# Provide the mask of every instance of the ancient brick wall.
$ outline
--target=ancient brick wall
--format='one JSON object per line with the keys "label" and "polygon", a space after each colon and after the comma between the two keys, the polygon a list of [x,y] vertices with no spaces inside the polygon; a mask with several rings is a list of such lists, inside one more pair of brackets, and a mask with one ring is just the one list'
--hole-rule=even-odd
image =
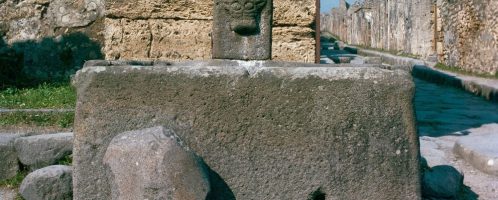
{"label": "ancient brick wall", "polygon": [[346,6],[341,3],[340,7],[332,9],[330,13],[322,16],[322,31],[330,32],[348,43],[401,53],[418,55],[424,58],[438,59],[438,61],[450,66],[458,67],[471,72],[495,74],[498,70],[498,25],[498,1],[488,0],[455,1],[433,0],[399,0],[395,1],[381,0],[366,0],[355,5]]}

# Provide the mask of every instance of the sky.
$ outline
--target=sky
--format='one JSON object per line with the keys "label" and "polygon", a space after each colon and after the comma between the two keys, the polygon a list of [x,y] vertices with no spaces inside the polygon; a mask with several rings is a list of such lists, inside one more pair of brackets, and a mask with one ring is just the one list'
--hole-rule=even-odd
{"label": "sky", "polygon": [[[337,7],[339,4],[339,0],[320,0],[321,8],[320,7],[321,13],[325,13],[329,12],[332,7]],[[349,3],[351,4],[356,1],[354,0],[345,0]]]}

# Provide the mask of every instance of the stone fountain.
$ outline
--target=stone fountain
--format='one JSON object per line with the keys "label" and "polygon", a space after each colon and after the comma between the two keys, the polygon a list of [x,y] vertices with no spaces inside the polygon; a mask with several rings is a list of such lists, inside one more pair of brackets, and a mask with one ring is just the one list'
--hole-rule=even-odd
{"label": "stone fountain", "polygon": [[214,9],[213,42],[213,60],[180,62],[154,61],[88,61],[73,80],[78,93],[75,123],[74,166],[74,199],[297,199],[420,199],[419,151],[412,104],[414,85],[408,71],[383,69],[381,65],[322,65],[271,61],[271,32],[272,0],[216,0]]}

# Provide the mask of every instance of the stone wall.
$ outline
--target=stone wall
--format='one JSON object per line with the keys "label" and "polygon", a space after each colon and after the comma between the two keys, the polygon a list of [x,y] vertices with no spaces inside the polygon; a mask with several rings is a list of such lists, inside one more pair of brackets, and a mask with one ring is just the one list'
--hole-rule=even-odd
{"label": "stone wall", "polygon": [[338,8],[332,9],[330,13],[322,15],[322,22],[321,30],[330,33],[351,44],[380,49],[399,53],[412,54],[438,61],[450,66],[458,67],[468,71],[495,74],[498,70],[498,55],[494,52],[498,51],[498,25],[497,21],[498,11],[498,2],[489,0],[454,1],[432,0],[401,0],[397,1],[379,0],[366,0],[350,6],[343,0]]}
{"label": "stone wall", "polygon": [[493,74],[498,73],[498,1],[494,0],[479,0],[457,1],[445,1],[439,0],[438,2],[440,9],[440,15],[442,19],[442,38],[443,46],[440,59],[449,65],[462,67],[465,70],[477,72],[487,72]]}
{"label": "stone wall", "polygon": [[[184,0],[176,1],[166,4],[159,0],[141,0],[137,1],[111,0],[106,3],[107,14],[105,20],[106,27],[105,34],[105,48],[106,59],[163,59],[176,61],[183,60],[198,60],[211,58],[211,34],[213,1],[200,1]],[[314,62],[314,47],[315,43],[313,26],[315,13],[315,0],[274,0],[274,20],[272,54],[274,60],[309,62]]]}
{"label": "stone wall", "polygon": [[[57,77],[67,77],[80,68],[85,60],[106,58],[107,59],[163,59],[176,61],[183,60],[211,59],[211,36],[213,0],[204,1],[186,0],[167,1],[155,0],[49,0],[0,0],[0,66],[16,63],[15,70],[0,69],[0,87],[24,80],[3,81],[21,72],[45,80],[51,80]],[[314,62],[315,53],[314,22],[316,6],[314,0],[274,0],[273,56],[275,60]]]}
{"label": "stone wall", "polygon": [[0,0],[0,88],[6,87],[10,85],[16,85],[20,82],[27,84],[35,79],[42,81],[66,79],[77,71],[86,60],[103,58],[100,47],[103,43],[103,31],[104,0],[78,0],[74,1],[64,0]]}

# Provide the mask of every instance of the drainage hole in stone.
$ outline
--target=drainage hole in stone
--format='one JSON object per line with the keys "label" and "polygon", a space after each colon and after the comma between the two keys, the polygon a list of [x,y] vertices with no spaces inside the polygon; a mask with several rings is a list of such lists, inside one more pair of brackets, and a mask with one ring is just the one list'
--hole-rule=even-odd
{"label": "drainage hole in stone", "polygon": [[320,187],[319,189],[315,191],[310,194],[308,200],[325,200],[326,198],[326,194],[320,190],[322,189]]}

